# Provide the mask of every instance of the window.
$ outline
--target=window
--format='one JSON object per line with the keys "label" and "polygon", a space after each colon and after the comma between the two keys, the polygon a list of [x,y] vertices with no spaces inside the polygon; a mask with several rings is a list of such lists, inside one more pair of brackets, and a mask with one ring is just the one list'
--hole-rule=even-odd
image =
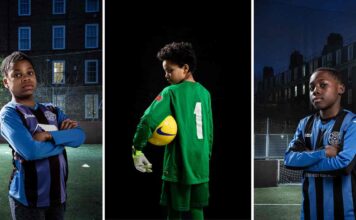
{"label": "window", "polygon": [[336,63],[337,65],[341,63],[341,49],[340,49],[336,51]]}
{"label": "window", "polygon": [[86,3],[85,12],[98,12],[99,10],[99,0],[86,0]]}
{"label": "window", "polygon": [[19,27],[18,30],[18,49],[23,51],[27,50],[31,50],[31,27]]}
{"label": "window", "polygon": [[64,113],[65,111],[65,95],[53,95],[52,99],[52,103],[56,106],[60,108]]}
{"label": "window", "polygon": [[92,83],[98,83],[98,60],[85,60],[85,83],[89,84]]}
{"label": "window", "polygon": [[52,3],[52,13],[55,14],[65,14],[66,12],[66,1],[64,0],[53,0]]}
{"label": "window", "polygon": [[348,104],[352,104],[352,89],[348,89]]}
{"label": "window", "polygon": [[65,82],[65,61],[61,61],[57,60],[58,61],[53,61],[52,66],[53,73],[52,82],[54,84],[64,84]]}
{"label": "window", "polygon": [[93,94],[91,95],[85,95],[85,118],[88,119],[98,119],[98,96],[97,94]]}
{"label": "window", "polygon": [[98,24],[86,24],[85,29],[85,48],[97,48],[98,46]]}
{"label": "window", "polygon": [[31,0],[18,0],[18,15],[21,16],[30,16],[31,14]]}
{"label": "window", "polygon": [[56,25],[52,27],[52,49],[65,49],[65,26],[63,25]]}
{"label": "window", "polygon": [[303,95],[307,94],[306,93],[306,87],[304,83],[303,85]]}
{"label": "window", "polygon": [[296,84],[294,91],[294,96],[297,97],[298,93],[297,89],[297,85]]}
{"label": "window", "polygon": [[348,48],[348,60],[352,60],[353,58],[353,45],[349,45]]}
{"label": "window", "polygon": [[304,78],[306,75],[306,66],[307,65],[303,64],[302,69],[302,74]]}

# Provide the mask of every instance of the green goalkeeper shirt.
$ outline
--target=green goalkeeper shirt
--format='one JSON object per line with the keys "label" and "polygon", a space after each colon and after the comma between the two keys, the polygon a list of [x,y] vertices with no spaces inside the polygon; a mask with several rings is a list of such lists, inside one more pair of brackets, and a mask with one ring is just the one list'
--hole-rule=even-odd
{"label": "green goalkeeper shirt", "polygon": [[209,182],[209,162],[211,155],[213,139],[213,123],[210,93],[200,83],[196,82],[185,81],[181,83],[168,86],[160,93],[146,110],[141,118],[134,136],[133,144],[137,150],[142,150],[155,129],[166,116],[171,115],[175,118],[178,126],[177,136],[171,143],[166,146],[165,150],[163,166],[163,174],[162,179],[168,181],[177,182],[185,184],[195,184]]}

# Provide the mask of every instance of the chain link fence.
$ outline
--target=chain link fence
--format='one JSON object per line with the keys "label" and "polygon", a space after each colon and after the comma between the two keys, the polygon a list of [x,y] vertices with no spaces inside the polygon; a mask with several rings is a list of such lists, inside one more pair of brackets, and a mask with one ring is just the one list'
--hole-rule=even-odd
{"label": "chain link fence", "polygon": [[283,161],[285,153],[290,142],[293,138],[295,130],[297,126],[297,122],[280,121],[276,120],[271,120],[267,118],[267,119],[263,121],[259,121],[255,122],[254,147],[254,156],[255,160],[260,160],[279,159],[279,166],[278,170],[279,174],[278,184],[289,184],[300,183],[302,178],[302,171],[296,170],[290,170],[285,168]]}

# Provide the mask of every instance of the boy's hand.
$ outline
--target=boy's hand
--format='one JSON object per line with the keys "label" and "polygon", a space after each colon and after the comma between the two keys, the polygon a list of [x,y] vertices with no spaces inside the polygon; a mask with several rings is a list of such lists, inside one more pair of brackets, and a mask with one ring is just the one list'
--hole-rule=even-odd
{"label": "boy's hand", "polygon": [[325,148],[325,152],[327,157],[335,157],[338,153],[340,151],[340,147],[336,145],[326,145]]}
{"label": "boy's hand", "polygon": [[76,127],[78,126],[78,122],[70,119],[64,119],[66,120],[62,121],[60,129],[61,130],[71,129]]}
{"label": "boy's hand", "polygon": [[143,151],[136,150],[133,146],[133,153],[132,155],[135,168],[139,171],[145,173],[145,172],[150,173],[152,172],[152,164],[150,163],[142,152]]}
{"label": "boy's hand", "polygon": [[33,139],[37,141],[48,141],[52,140],[52,136],[49,132],[45,131],[43,132],[37,132],[33,135]]}

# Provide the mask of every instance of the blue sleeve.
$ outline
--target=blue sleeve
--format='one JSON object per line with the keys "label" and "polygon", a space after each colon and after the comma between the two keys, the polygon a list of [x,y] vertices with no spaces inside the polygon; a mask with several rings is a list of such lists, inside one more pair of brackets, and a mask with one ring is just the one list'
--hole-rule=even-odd
{"label": "blue sleeve", "polygon": [[[78,127],[71,129],[52,131],[50,132],[53,138],[54,143],[57,145],[62,145],[72,147],[78,147],[85,142],[85,134],[83,130],[78,126]],[[58,108],[57,107],[58,117],[58,124],[59,128],[60,128],[63,121],[68,118],[63,112],[63,111]]]}
{"label": "blue sleeve", "polygon": [[307,151],[306,145],[303,136],[303,131],[307,121],[307,118],[304,118],[299,124],[292,140],[289,145],[287,150],[285,154],[284,163],[284,164],[287,168],[296,169],[304,169],[320,161],[321,159],[326,158],[325,151],[326,150],[311,151]]}
{"label": "blue sleeve", "polygon": [[25,160],[34,160],[41,159],[60,154],[63,150],[63,146],[57,146],[50,142],[41,142],[33,140],[32,136],[28,130],[23,123],[19,115],[14,109],[10,108],[6,108],[5,112],[2,112],[1,119],[1,134],[13,148],[16,152],[20,154]]}
{"label": "blue sleeve", "polygon": [[308,171],[312,172],[339,171],[344,171],[349,172],[353,167],[355,163],[356,147],[356,118],[352,119],[354,120],[351,120],[350,124],[347,129],[344,134],[344,139],[343,148],[336,157],[324,158],[317,163],[305,170]]}

